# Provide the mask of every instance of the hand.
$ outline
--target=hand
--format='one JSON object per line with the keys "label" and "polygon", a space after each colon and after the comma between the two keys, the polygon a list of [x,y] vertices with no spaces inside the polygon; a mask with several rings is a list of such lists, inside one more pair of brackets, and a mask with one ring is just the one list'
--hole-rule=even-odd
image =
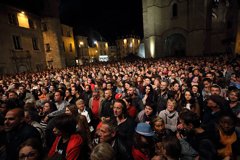
{"label": "hand", "polygon": [[44,120],[45,124],[49,119],[49,117],[47,116],[45,116]]}

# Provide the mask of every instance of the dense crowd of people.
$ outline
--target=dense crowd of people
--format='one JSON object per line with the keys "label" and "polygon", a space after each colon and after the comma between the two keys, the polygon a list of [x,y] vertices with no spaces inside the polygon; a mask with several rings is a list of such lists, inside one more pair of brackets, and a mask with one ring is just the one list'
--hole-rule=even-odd
{"label": "dense crowd of people", "polygon": [[23,160],[27,159],[36,160],[89,160],[183,160],[194,160],[198,159],[211,160],[234,160],[240,158],[240,58],[236,56],[223,55],[211,57],[198,57],[124,60],[112,63],[97,63],[63,69],[54,69],[36,73],[24,73],[13,75],[2,75],[0,81],[0,160]]}

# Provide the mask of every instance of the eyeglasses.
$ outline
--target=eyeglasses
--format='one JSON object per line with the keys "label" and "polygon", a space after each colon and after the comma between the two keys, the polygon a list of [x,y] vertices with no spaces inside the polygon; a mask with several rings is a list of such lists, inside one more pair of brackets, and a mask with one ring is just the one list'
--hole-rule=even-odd
{"label": "eyeglasses", "polygon": [[20,154],[19,159],[20,160],[24,160],[29,159],[36,158],[37,154],[37,152],[30,152],[27,154],[23,154],[25,153]]}

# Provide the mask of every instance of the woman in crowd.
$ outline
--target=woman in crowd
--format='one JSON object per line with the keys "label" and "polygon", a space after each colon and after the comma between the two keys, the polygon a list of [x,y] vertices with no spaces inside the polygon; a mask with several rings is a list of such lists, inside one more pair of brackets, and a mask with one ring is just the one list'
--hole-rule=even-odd
{"label": "woman in crowd", "polygon": [[180,112],[185,108],[192,111],[193,112],[195,112],[199,117],[200,115],[200,107],[198,101],[194,96],[192,92],[190,90],[186,90],[184,93],[184,96],[183,94],[182,99],[179,106],[179,110]]}
{"label": "woman in crowd", "polygon": [[173,133],[169,128],[168,130],[165,126],[165,123],[163,119],[159,117],[155,117],[151,122],[150,124],[153,129],[155,133],[154,139],[155,143],[158,142],[162,142],[162,139],[167,136],[172,135],[173,135]]}
{"label": "woman in crowd", "polygon": [[81,146],[83,142],[83,140],[80,134],[76,133],[76,127],[77,123],[75,118],[69,115],[64,114],[57,117],[56,116],[55,122],[55,126],[53,130],[53,131],[56,136],[56,138],[48,154],[48,158],[51,159],[55,159],[59,158],[60,159],[72,160],[76,160],[81,156],[79,155],[83,154],[81,150]]}
{"label": "woman in crowd", "polygon": [[174,132],[177,130],[178,114],[177,110],[176,112],[177,104],[176,100],[172,99],[168,99],[167,101],[167,105],[165,110],[164,110],[159,113],[159,117],[160,117],[164,120],[166,128],[167,128]]}
{"label": "woman in crowd", "polygon": [[134,141],[132,151],[132,155],[134,160],[150,160],[154,153],[154,147],[153,138],[154,134],[153,130],[152,130],[150,125],[146,123],[138,123],[136,129],[135,128],[135,133],[133,139]]}
{"label": "woman in crowd", "polygon": [[29,139],[22,143],[19,148],[19,160],[27,160],[25,159],[34,160],[44,160],[45,155],[43,151],[42,144],[36,139],[30,138],[32,139]]}
{"label": "woman in crowd", "polygon": [[156,107],[152,104],[145,104],[144,109],[138,113],[136,120],[137,123],[142,122],[149,123],[153,120],[152,119],[156,117]]}

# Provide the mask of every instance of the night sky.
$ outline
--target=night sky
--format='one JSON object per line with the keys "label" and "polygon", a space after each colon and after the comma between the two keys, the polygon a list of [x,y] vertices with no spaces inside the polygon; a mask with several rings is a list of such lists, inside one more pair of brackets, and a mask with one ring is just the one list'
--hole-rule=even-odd
{"label": "night sky", "polygon": [[[114,41],[118,37],[130,35],[135,35],[143,37],[142,12],[142,7],[141,0],[113,0],[109,1],[103,0],[60,0],[60,7],[59,9],[61,22],[68,25],[74,27],[74,33],[83,35],[88,36],[94,32],[94,34],[101,34],[102,37],[109,41]],[[2,2],[14,5],[23,9],[26,9],[37,14],[41,13],[42,8],[44,7],[43,2],[45,0],[3,0]]]}

